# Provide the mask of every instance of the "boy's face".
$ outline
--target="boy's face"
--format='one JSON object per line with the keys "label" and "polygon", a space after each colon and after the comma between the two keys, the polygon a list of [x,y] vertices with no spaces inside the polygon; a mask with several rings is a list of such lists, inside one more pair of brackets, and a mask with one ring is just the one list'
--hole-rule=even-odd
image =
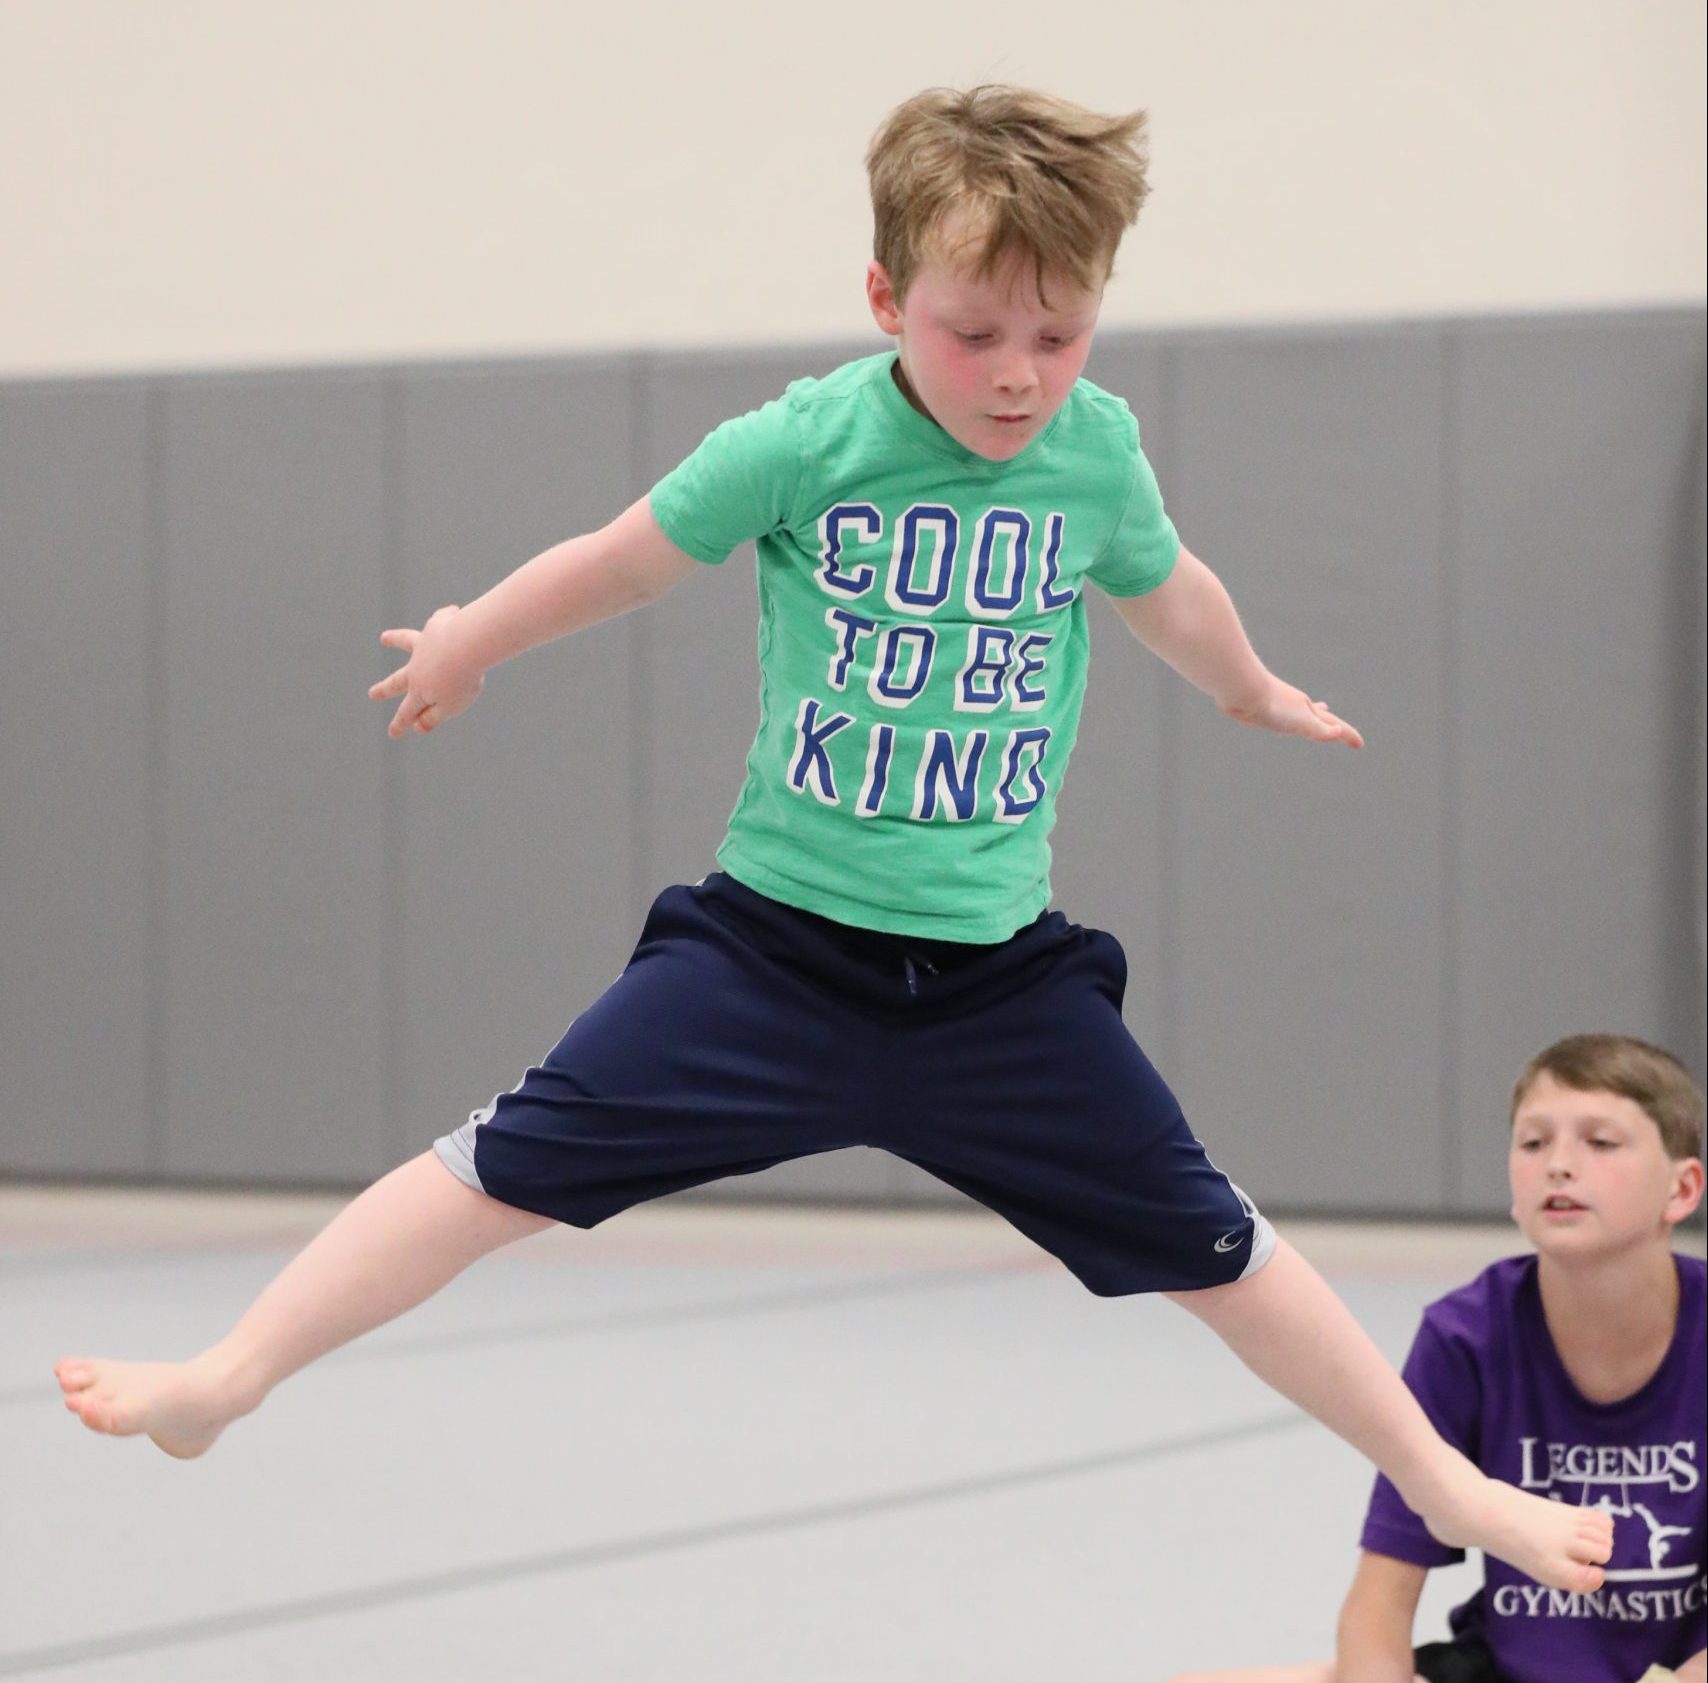
{"label": "boy's face", "polygon": [[1537,1077],[1519,1103],[1514,1118],[1509,1164],[1514,1220],[1540,1253],[1562,1259],[1600,1257],[1667,1240],[1672,1226],[1693,1210],[1702,1193],[1703,1166],[1693,1158],[1680,1163],[1669,1158],[1654,1120],[1633,1100],[1605,1091],[1577,1091],[1545,1073]]}
{"label": "boy's face", "polygon": [[1101,301],[1101,292],[1089,292],[1060,278],[1046,282],[1048,305],[1039,295],[1033,263],[1019,259],[990,279],[978,280],[967,266],[934,253],[916,271],[904,300],[897,300],[886,270],[874,261],[867,271],[868,298],[878,326],[897,339],[904,394],[961,445],[989,461],[1008,461],[1039,435],[1069,394],[1086,363]]}

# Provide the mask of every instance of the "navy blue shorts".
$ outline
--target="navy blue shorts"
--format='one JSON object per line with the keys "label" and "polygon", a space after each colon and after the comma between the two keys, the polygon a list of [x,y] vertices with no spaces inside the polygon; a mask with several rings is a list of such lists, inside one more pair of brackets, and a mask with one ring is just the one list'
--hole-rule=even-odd
{"label": "navy blue shorts", "polygon": [[862,1144],[906,1159],[998,1212],[1102,1295],[1212,1287],[1252,1273],[1269,1258],[1275,1235],[1248,1199],[1207,1158],[1170,1091],[1121,1022],[1126,959],[1116,939],[1049,911],[1001,944],[965,945],[856,929],[774,901],[721,874],[659,895],[624,974],[571,1027],[545,1061],[435,1146],[458,1178],[500,1201],[585,1228],[646,1199],[824,1151]]}

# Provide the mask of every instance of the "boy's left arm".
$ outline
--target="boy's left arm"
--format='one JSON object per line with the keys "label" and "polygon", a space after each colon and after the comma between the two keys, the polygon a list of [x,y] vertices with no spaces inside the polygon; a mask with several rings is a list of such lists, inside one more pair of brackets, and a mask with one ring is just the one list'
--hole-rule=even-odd
{"label": "boy's left arm", "polygon": [[1343,742],[1352,747],[1363,747],[1362,735],[1322,704],[1269,672],[1253,650],[1225,588],[1212,571],[1182,546],[1171,574],[1160,586],[1140,596],[1110,598],[1136,637],[1184,677],[1215,700],[1222,711],[1235,721],[1321,742]]}

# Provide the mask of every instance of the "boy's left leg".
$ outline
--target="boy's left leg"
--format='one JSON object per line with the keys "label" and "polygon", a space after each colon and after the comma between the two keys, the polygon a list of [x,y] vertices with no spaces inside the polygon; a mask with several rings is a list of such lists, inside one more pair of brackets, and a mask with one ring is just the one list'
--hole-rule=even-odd
{"label": "boy's left leg", "polygon": [[1547,1585],[1587,1593],[1601,1586],[1601,1566],[1611,1555],[1612,1521],[1604,1512],[1554,1503],[1488,1477],[1438,1435],[1407,1386],[1319,1274],[1288,1244],[1279,1240],[1267,1264],[1233,1283],[1165,1294],[1208,1325],[1259,1378],[1334,1431],[1382,1470],[1437,1538],[1453,1547],[1483,1549]]}
{"label": "boy's left leg", "polygon": [[884,1144],[1004,1215],[1101,1295],[1169,1294],[1212,1327],[1256,1374],[1372,1459],[1443,1542],[1484,1548],[1552,1587],[1590,1592],[1611,1552],[1611,1522],[1605,1514],[1569,1508],[1494,1482],[1440,1438],[1400,1377],[1325,1283],[1206,1156],[1168,1087],[1126,1030],[1120,1013],[1127,969],[1118,941],[1051,913],[987,957],[927,973],[910,1008],[916,1022],[889,1068],[874,1072],[892,1119]]}

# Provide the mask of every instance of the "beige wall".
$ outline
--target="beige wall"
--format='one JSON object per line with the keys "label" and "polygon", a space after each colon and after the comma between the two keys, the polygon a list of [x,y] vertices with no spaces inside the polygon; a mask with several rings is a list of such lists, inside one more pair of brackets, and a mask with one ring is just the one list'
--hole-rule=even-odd
{"label": "beige wall", "polygon": [[860,152],[882,112],[921,85],[998,79],[1036,83],[1104,109],[1150,107],[1156,192],[1111,284],[1104,321],[1117,325],[1527,310],[1687,301],[1704,293],[1704,10],[1700,0],[926,0],[914,5],[558,3],[510,0],[0,0],[0,375],[545,351],[643,344],[759,343],[857,333],[868,325],[860,289],[869,236]]}

